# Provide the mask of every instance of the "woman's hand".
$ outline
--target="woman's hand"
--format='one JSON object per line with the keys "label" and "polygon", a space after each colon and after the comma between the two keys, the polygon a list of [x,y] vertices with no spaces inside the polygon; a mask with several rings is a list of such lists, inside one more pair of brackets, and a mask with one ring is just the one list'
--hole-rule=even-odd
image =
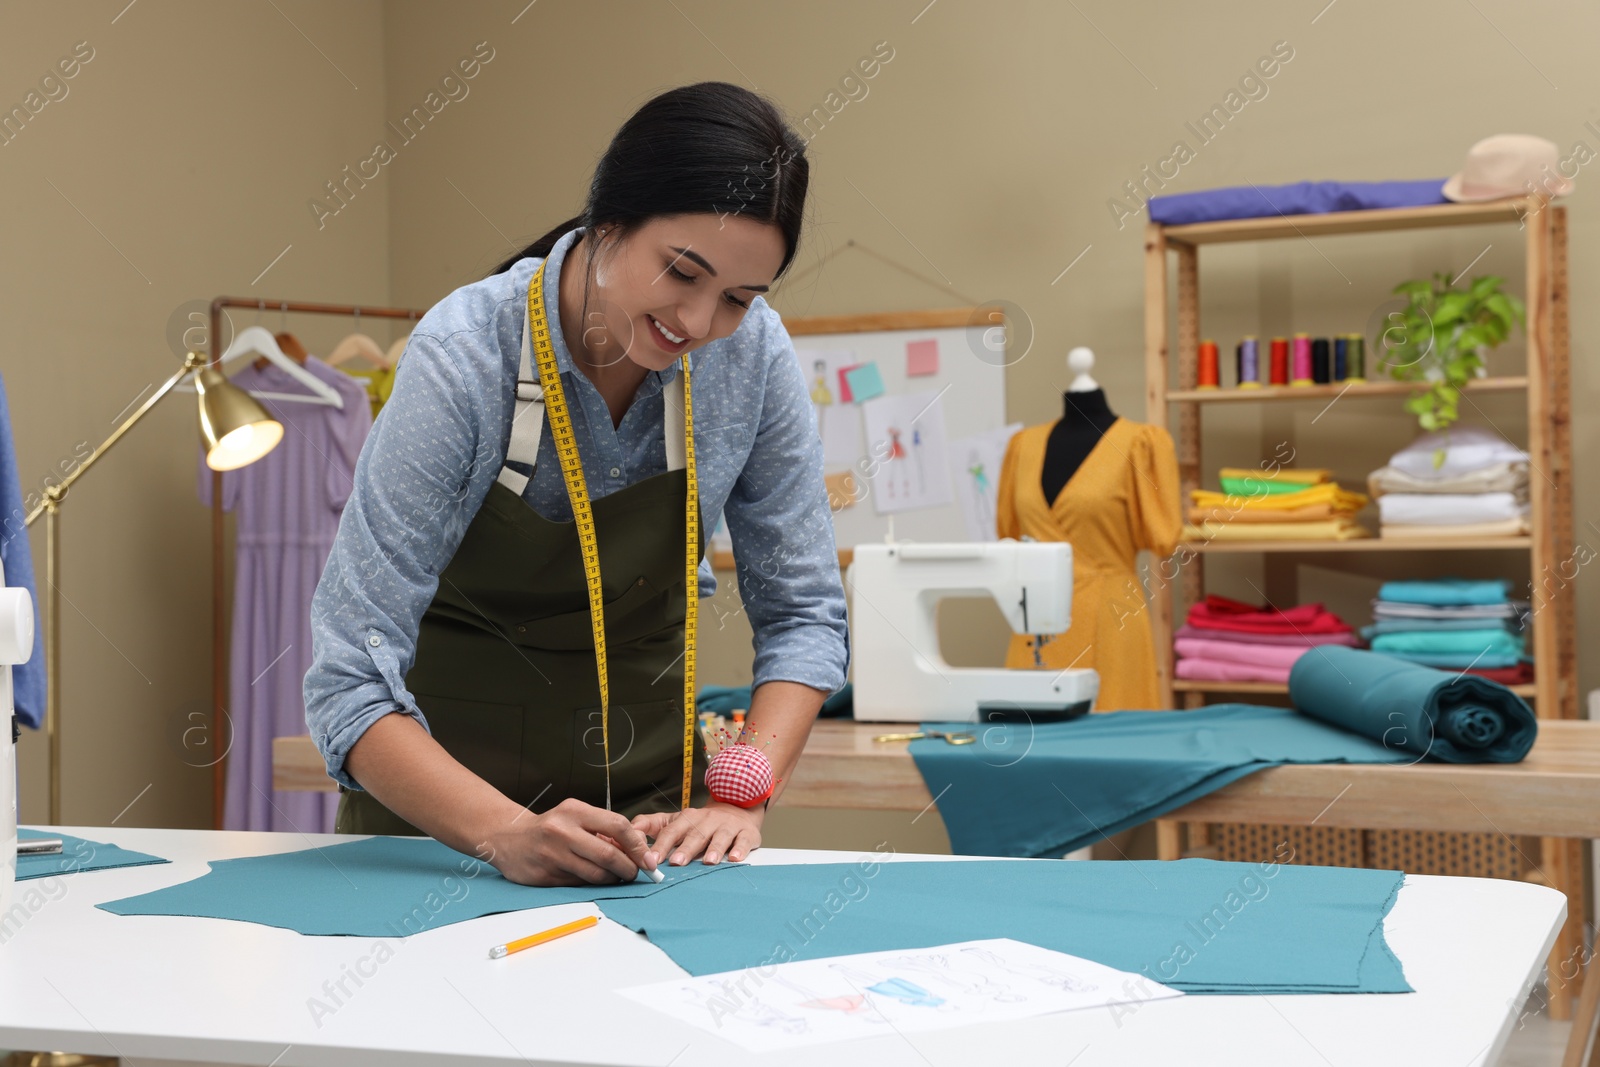
{"label": "woman's hand", "polygon": [[656,861],[645,857],[648,849],[645,834],[631,825],[625,816],[569,798],[541,816],[523,811],[486,839],[478,856],[496,867],[509,881],[532,886],[556,886],[627,883],[636,879],[639,869],[655,869]]}
{"label": "woman's hand", "polygon": [[736,863],[761,845],[761,830],[765,808],[745,809],[715,801],[704,808],[691,808],[683,811],[640,815],[634,818],[631,828],[654,839],[644,859],[651,866],[664,862],[677,866],[684,865],[703,854],[703,863],[714,866],[725,856]]}

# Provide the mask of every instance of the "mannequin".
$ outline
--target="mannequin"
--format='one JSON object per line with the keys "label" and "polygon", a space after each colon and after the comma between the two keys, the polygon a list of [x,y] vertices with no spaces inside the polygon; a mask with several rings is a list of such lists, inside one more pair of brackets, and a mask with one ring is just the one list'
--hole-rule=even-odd
{"label": "mannequin", "polygon": [[1104,391],[1090,375],[1094,361],[1093,351],[1086,347],[1076,347],[1067,356],[1068,369],[1076,374],[1063,395],[1063,418],[1051,429],[1046,447],[1041,483],[1046,500],[1055,501],[1064,487],[1118,417],[1109,407]]}

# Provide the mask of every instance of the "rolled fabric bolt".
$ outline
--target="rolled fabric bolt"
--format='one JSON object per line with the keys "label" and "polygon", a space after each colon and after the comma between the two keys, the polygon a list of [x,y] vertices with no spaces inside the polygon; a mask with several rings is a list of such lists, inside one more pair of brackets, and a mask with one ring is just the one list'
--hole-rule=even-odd
{"label": "rolled fabric bolt", "polygon": [[1238,383],[1239,388],[1259,388],[1261,384],[1260,378],[1259,341],[1255,336],[1247,336],[1240,342],[1238,356],[1239,360]]}
{"label": "rolled fabric bolt", "polygon": [[1294,334],[1292,345],[1292,373],[1291,384],[1298,386],[1308,385],[1313,383],[1312,366],[1311,341],[1309,334]]}
{"label": "rolled fabric bolt", "polygon": [[1271,340],[1270,361],[1270,385],[1285,385],[1289,383],[1289,356],[1288,339],[1281,337],[1276,337]]}
{"label": "rolled fabric bolt", "polygon": [[1331,382],[1330,351],[1329,339],[1325,338],[1317,338],[1312,341],[1311,348],[1311,368],[1313,381],[1320,384],[1325,384]]}
{"label": "rolled fabric bolt", "polygon": [[775,786],[774,774],[770,762],[764,752],[752,745],[742,742],[724,747],[710,760],[706,774],[706,783],[714,800],[743,808],[751,808],[770,798]]}

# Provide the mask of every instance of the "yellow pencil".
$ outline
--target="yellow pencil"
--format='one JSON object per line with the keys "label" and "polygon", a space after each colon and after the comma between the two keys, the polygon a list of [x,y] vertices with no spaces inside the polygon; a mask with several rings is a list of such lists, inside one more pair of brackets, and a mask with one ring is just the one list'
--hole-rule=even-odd
{"label": "yellow pencil", "polygon": [[511,954],[591,927],[597,924],[598,920],[597,916],[587,916],[578,920],[547,930],[492,948],[488,956],[493,959],[502,958]]}

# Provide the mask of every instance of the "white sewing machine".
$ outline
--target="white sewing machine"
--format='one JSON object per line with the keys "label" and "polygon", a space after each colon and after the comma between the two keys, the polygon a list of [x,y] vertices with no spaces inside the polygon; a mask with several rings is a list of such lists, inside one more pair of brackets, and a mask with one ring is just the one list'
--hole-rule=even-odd
{"label": "white sewing machine", "polygon": [[[853,593],[851,628],[855,719],[867,721],[984,721],[1014,719],[1041,721],[1073,717],[1090,711],[1098,691],[1098,675],[1093,669],[1044,669],[1038,653],[1050,636],[1069,629],[1073,591],[1071,545],[1007,540],[998,542],[869,544],[857,546],[847,577]],[[953,668],[941,656],[936,621],[937,604],[944,597],[986,593],[995,599],[1015,633],[1033,635],[1036,669]]]}
{"label": "white sewing machine", "polygon": [[[14,706],[11,665],[26,662],[32,652],[34,641],[34,619],[31,599],[26,589],[0,588],[0,917],[9,913],[14,888],[17,844],[17,820]],[[0,587],[4,583],[3,568],[0,568]]]}

